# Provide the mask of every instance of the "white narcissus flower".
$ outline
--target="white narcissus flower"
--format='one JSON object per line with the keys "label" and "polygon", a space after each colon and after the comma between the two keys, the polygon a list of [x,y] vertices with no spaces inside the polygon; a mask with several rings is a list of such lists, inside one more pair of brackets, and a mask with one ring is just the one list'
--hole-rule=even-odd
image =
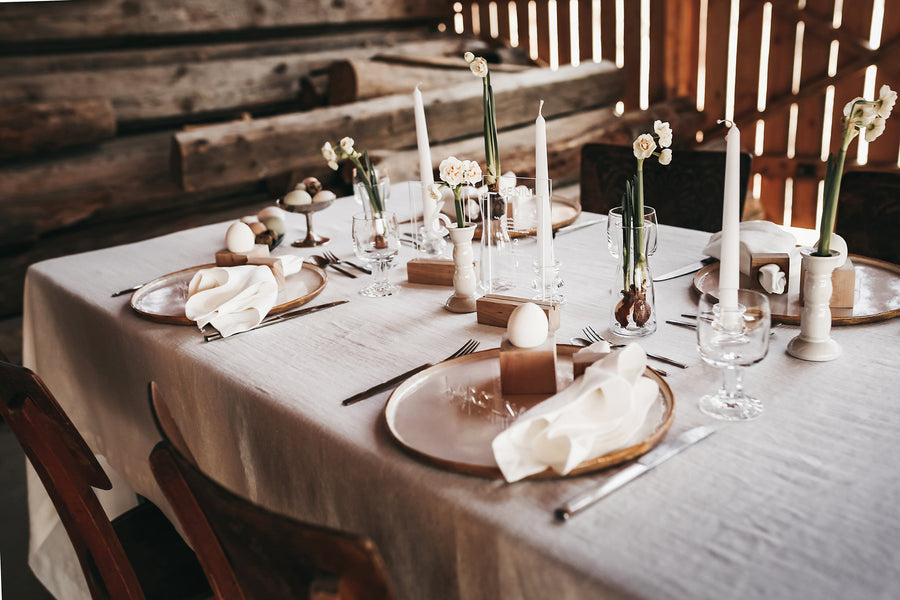
{"label": "white narcissus flower", "polygon": [[669,123],[656,120],[654,123],[654,131],[659,138],[659,146],[663,148],[668,148],[672,143],[672,131]]}
{"label": "white narcissus flower", "polygon": [[642,160],[650,157],[657,146],[651,134],[642,134],[634,141],[633,146],[634,154],[637,159]]}
{"label": "white narcissus flower", "polygon": [[464,183],[463,174],[463,162],[452,156],[445,159],[440,163],[439,167],[440,179],[452,187],[457,187]]}
{"label": "white narcissus flower", "polygon": [[878,115],[884,119],[888,118],[897,100],[898,94],[885,84],[880,88],[879,97],[879,106],[877,110]]}
{"label": "white narcissus flower", "polygon": [[474,75],[483,78],[487,76],[488,72],[488,65],[486,60],[482,57],[478,57],[473,59],[470,63],[470,69]]}
{"label": "white narcissus flower", "polygon": [[340,140],[340,147],[348,156],[352,156],[354,153],[354,140],[349,137],[345,137]]}
{"label": "white narcissus flower", "polygon": [[660,152],[659,159],[660,164],[665,165],[670,165],[672,158],[672,150],[669,148],[665,148]]}
{"label": "white narcissus flower", "polygon": [[886,119],[879,116],[873,119],[870,123],[866,125],[865,140],[868,142],[872,142],[882,134],[885,128]]}
{"label": "white narcissus flower", "polygon": [[465,61],[470,64],[475,58],[474,54],[471,52],[465,52],[463,56]]}
{"label": "white narcissus flower", "polygon": [[325,142],[321,150],[324,158],[330,163],[336,161],[338,157],[336,153],[329,142]]}
{"label": "white narcissus flower", "polygon": [[476,161],[464,161],[462,175],[466,183],[473,185],[479,183],[482,178],[482,172],[479,165]]}
{"label": "white narcissus flower", "polygon": [[441,189],[441,185],[437,183],[432,183],[427,186],[427,191],[430,198],[437,201],[441,199],[442,197]]}
{"label": "white narcissus flower", "polygon": [[[859,97],[846,104],[844,108],[844,113],[845,117],[851,119],[858,126],[868,126],[871,122],[878,114],[874,102],[867,101]],[[851,107],[853,112],[850,115]]]}

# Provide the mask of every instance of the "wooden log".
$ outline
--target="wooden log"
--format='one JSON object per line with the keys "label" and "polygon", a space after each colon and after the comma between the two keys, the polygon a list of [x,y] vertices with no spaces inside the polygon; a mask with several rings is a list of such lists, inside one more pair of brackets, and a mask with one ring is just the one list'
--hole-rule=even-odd
{"label": "wooden log", "polygon": [[335,61],[329,69],[328,86],[328,100],[330,105],[340,105],[376,97],[407,92],[417,86],[423,91],[445,87],[449,85],[461,85],[472,84],[473,76],[460,55],[458,60],[466,69],[445,69],[396,64],[377,60],[353,59]]}
{"label": "wooden log", "polygon": [[[326,71],[333,62],[349,57],[366,58],[384,49],[383,45],[359,45],[346,48],[285,53],[268,43],[261,47],[245,43],[223,50],[207,46],[207,52],[199,52],[195,49],[130,51],[123,57],[113,53],[87,58],[32,57],[27,60],[35,69],[0,61],[0,103],[31,101],[55,102],[99,95],[109,99],[120,123],[143,122],[164,119],[172,121],[258,109],[274,105],[286,105],[288,111],[309,107],[309,94],[300,84],[304,79]],[[409,42],[396,46],[400,51],[421,55],[459,53],[470,43],[460,38],[448,38]],[[250,55],[240,55],[241,49]]]}
{"label": "wooden log", "polygon": [[116,131],[115,114],[108,100],[100,98],[79,100],[63,100],[49,103],[41,102],[0,105],[0,158],[18,157],[39,153],[56,151],[67,147],[90,143],[113,137]]}
{"label": "wooden log", "polygon": [[447,3],[430,0],[383,0],[375,3],[370,0],[306,0],[302,2],[287,2],[275,0],[230,0],[225,8],[220,0],[196,0],[186,3],[169,0],[95,0],[91,2],[0,3],[0,39],[7,43],[18,43],[48,40],[75,40],[91,38],[184,34],[304,26],[317,26],[426,21],[434,23],[449,19],[451,13]]}
{"label": "wooden log", "polygon": [[[368,150],[412,148],[416,145],[411,92],[356,103],[240,123],[216,125],[176,134],[173,140],[173,165],[176,177],[187,191],[207,189],[211,186],[251,181],[301,168],[316,161],[321,162],[320,147],[324,143],[352,134],[359,148]],[[539,99],[550,99],[544,107],[545,118],[610,104],[621,92],[623,73],[608,63],[590,63],[576,67],[565,67],[558,70],[534,69],[518,74],[504,74],[494,86],[498,126],[500,130],[535,121]],[[480,134],[483,124],[482,86],[473,77],[472,84],[426,91],[423,95],[431,142],[436,143]]]}

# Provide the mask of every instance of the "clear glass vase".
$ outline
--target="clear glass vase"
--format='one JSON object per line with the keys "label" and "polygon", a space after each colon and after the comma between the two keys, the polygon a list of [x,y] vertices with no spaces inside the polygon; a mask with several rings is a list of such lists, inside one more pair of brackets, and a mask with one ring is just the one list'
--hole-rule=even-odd
{"label": "clear glass vase", "polygon": [[650,244],[655,238],[648,227],[621,227],[610,230],[610,237],[615,249],[612,253],[616,258],[616,272],[611,286],[610,307],[610,331],[617,335],[631,337],[646,336],[656,331],[657,323],[654,289],[648,258],[650,251]]}
{"label": "clear glass vase", "polygon": [[500,193],[489,192],[482,196],[480,207],[482,232],[480,242],[479,285],[483,294],[489,294],[512,289],[515,285],[517,264],[509,231],[507,213],[507,202]]}
{"label": "clear glass vase", "polygon": [[391,186],[390,178],[385,170],[375,167],[375,175],[377,182],[375,189],[378,197],[374,203],[370,189],[359,175],[356,168],[353,171],[353,181],[354,197],[366,215],[370,217],[376,212],[374,207],[380,205],[382,211],[389,210],[388,203]]}

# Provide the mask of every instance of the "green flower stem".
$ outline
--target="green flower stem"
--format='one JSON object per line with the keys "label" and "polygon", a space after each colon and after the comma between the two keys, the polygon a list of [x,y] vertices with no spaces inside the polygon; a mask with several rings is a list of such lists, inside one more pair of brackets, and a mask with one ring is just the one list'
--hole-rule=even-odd
{"label": "green flower stem", "polygon": [[822,217],[820,222],[819,241],[816,256],[830,256],[830,248],[831,234],[834,230],[837,206],[843,170],[848,146],[852,138],[854,127],[845,125],[842,140],[841,148],[838,154],[837,161],[833,161],[833,155],[829,156],[826,174]]}
{"label": "green flower stem", "polygon": [[462,208],[461,195],[461,191],[460,186],[456,186],[458,187],[451,188],[453,192],[455,201],[455,208],[457,224],[458,228],[462,228],[465,227],[465,222]]}
{"label": "green flower stem", "polygon": [[484,137],[486,168],[486,182],[490,188],[496,188],[500,174],[500,166],[494,96],[490,80],[490,74],[488,71],[483,80],[484,127]]}
{"label": "green flower stem", "polygon": [[644,160],[640,158],[637,162],[636,195],[636,205],[632,214],[632,226],[636,228],[635,245],[635,264],[643,266],[647,258],[644,255],[644,218],[643,220],[644,210],[643,177],[642,169]]}
{"label": "green flower stem", "polygon": [[365,168],[357,156],[351,156],[349,157],[356,167],[358,176],[362,181],[368,193],[370,202],[372,206],[374,214],[379,217],[383,211],[377,179],[377,178],[366,151],[364,158],[368,168]]}

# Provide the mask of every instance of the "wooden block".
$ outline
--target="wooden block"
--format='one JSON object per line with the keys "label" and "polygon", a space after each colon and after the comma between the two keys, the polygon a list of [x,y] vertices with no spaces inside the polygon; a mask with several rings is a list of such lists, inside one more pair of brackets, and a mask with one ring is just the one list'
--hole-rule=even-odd
{"label": "wooden block", "polygon": [[[268,247],[263,245],[258,245],[248,253],[235,253],[228,251],[221,251],[216,253],[216,265],[222,267],[226,267],[248,265],[261,265],[268,266],[272,271],[280,290],[284,284],[284,270],[281,258],[268,256]],[[264,254],[259,248],[266,249]]]}
{"label": "wooden block", "polygon": [[506,327],[512,311],[517,307],[525,303],[533,303],[539,306],[545,313],[548,319],[549,331],[557,331],[560,326],[560,305],[528,299],[501,295],[489,294],[477,299],[476,303],[478,323],[493,326]]}
{"label": "wooden block", "polygon": [[785,290],[788,290],[790,285],[790,264],[791,262],[789,253],[760,253],[751,255],[749,278],[753,283],[755,289],[765,292],[758,280],[759,273],[759,269],[764,266],[770,264],[776,264],[785,275],[786,279],[785,284]]}
{"label": "wooden block", "polygon": [[557,393],[556,370],[556,349],[555,338],[553,334],[548,335],[543,344],[533,348],[519,348],[510,343],[505,333],[501,341],[500,352],[501,390],[504,395],[541,394],[553,394]]}
{"label": "wooden block", "polygon": [[452,286],[455,268],[452,260],[448,259],[420,258],[411,259],[407,264],[407,278],[410,283],[433,285]]}
{"label": "wooden block", "polygon": [[[832,294],[829,303],[830,308],[853,308],[855,300],[855,269],[849,257],[843,265],[835,269],[832,273]],[[806,272],[801,263],[800,287],[800,304],[804,305],[804,286],[806,278]]]}
{"label": "wooden block", "polygon": [[579,350],[572,356],[573,370],[573,374],[574,378],[581,376],[589,366],[609,355],[609,352],[598,352],[593,350],[589,347],[584,347]]}
{"label": "wooden block", "polygon": [[247,264],[252,265],[259,265],[269,267],[275,278],[279,289],[283,288],[285,279],[282,258],[274,257],[255,257],[250,257]]}

